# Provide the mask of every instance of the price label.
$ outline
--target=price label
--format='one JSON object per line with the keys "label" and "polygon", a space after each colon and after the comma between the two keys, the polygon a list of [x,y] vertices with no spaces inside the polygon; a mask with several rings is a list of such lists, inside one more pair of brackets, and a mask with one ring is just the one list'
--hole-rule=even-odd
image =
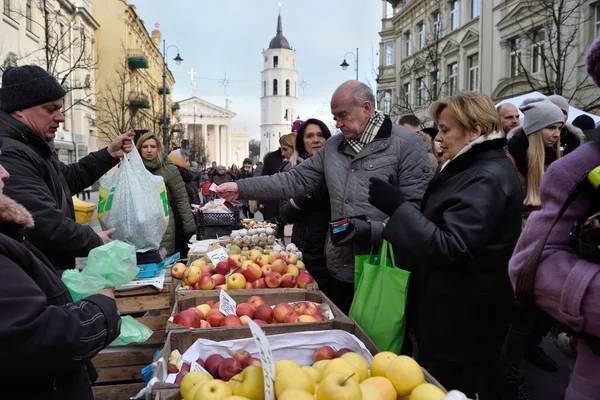
{"label": "price label", "polygon": [[228,260],[228,256],[226,250],[222,247],[220,247],[215,250],[210,252],[206,252],[211,261],[214,266],[216,266],[219,262]]}
{"label": "price label", "polygon": [[274,361],[271,349],[266,336],[260,326],[253,321],[251,319],[248,324],[258,349],[260,359],[262,363],[264,382],[264,386],[265,400],[275,400],[274,382],[275,378],[275,372]]}
{"label": "price label", "polygon": [[220,304],[219,311],[225,315],[236,315],[236,309],[237,305],[234,299],[233,299],[227,294],[225,290],[220,290]]}
{"label": "price label", "polygon": [[209,373],[206,369],[201,366],[201,365],[194,361],[191,365],[191,371],[198,371],[202,372]]}

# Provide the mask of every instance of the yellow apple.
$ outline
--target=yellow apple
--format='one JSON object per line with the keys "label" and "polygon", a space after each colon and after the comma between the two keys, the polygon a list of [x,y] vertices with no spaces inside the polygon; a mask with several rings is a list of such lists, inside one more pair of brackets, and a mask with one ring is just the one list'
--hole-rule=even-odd
{"label": "yellow apple", "polygon": [[199,384],[208,380],[213,380],[213,377],[209,374],[205,372],[196,371],[192,371],[187,373],[183,378],[180,385],[180,391],[181,397],[185,399],[191,394],[192,388]]}
{"label": "yellow apple", "polygon": [[290,388],[292,389],[286,389],[278,398],[278,400],[312,400],[315,398],[311,394],[305,391],[298,389]]}
{"label": "yellow apple", "polygon": [[360,386],[354,379],[347,374],[334,372],[325,377],[324,378],[319,385],[317,395],[317,400],[362,400],[363,398]]}
{"label": "yellow apple", "polygon": [[261,367],[250,365],[243,370],[237,377],[230,379],[235,382],[232,385],[233,394],[246,397],[250,400],[265,400],[263,371]]}
{"label": "yellow apple", "polygon": [[263,254],[258,250],[254,249],[252,250],[250,250],[248,254],[248,258],[253,262],[255,262],[258,257]]}
{"label": "yellow apple", "polygon": [[321,380],[321,372],[317,369],[315,367],[309,366],[302,366],[301,369],[302,369],[309,374],[314,381],[315,383],[319,383]]}
{"label": "yellow apple", "polygon": [[240,273],[235,273],[230,275],[227,279],[226,283],[228,289],[244,289],[246,284],[246,280],[244,276]]}
{"label": "yellow apple", "polygon": [[309,393],[314,394],[315,383],[309,374],[300,368],[288,368],[281,371],[276,377],[274,384],[275,393],[277,398],[287,389],[298,389]]}
{"label": "yellow apple", "polygon": [[393,385],[388,379],[384,377],[379,376],[377,377],[372,377],[368,378],[360,384],[370,384],[375,386],[379,389],[383,396],[384,400],[397,400],[397,394]]}
{"label": "yellow apple", "polygon": [[205,318],[206,318],[206,316],[211,309],[211,306],[207,304],[204,304],[196,306],[197,309],[201,311]]}
{"label": "yellow apple", "polygon": [[281,372],[286,369],[291,368],[296,368],[300,369],[300,365],[296,362],[291,360],[280,360],[275,363],[275,366],[276,376]]}
{"label": "yellow apple", "polygon": [[445,393],[435,385],[427,383],[424,383],[417,386],[411,393],[409,399],[412,400],[440,400],[445,397]]}
{"label": "yellow apple", "polygon": [[191,266],[195,266],[200,267],[207,265],[207,261],[204,259],[197,259],[191,263]]}
{"label": "yellow apple", "polygon": [[203,383],[195,393],[194,398],[188,400],[222,400],[229,396],[233,395],[231,387],[228,386],[227,383],[221,380],[214,380]]}
{"label": "yellow apple", "polygon": [[333,373],[340,373],[345,374],[352,377],[359,384],[359,374],[354,367],[350,364],[344,359],[340,358],[335,358],[337,359],[329,360],[328,364],[324,368],[321,374],[322,381],[329,375]]}
{"label": "yellow apple", "polygon": [[322,374],[323,370],[330,360],[322,360],[315,362],[312,366],[315,368]]}
{"label": "yellow apple", "polygon": [[414,388],[424,382],[424,374],[418,363],[410,357],[406,356],[399,356],[391,361],[387,367],[386,376],[392,383],[396,391],[398,396],[408,396]]}
{"label": "yellow apple", "polygon": [[349,352],[342,355],[341,358],[347,361],[351,365],[355,368],[359,375],[359,383],[363,381],[368,378],[368,366],[364,358],[360,354],[353,352]]}
{"label": "yellow apple", "polygon": [[394,359],[398,357],[397,355],[391,352],[385,351],[377,354],[373,357],[370,368],[371,376],[381,376],[385,377],[387,368],[390,362]]}
{"label": "yellow apple", "polygon": [[375,400],[384,400],[383,396],[379,389],[375,386],[373,384],[365,383],[361,383],[360,386],[362,394],[362,398],[364,399]]}
{"label": "yellow apple", "polygon": [[242,396],[232,395],[234,396],[229,396],[223,399],[224,400],[250,400],[247,398]]}

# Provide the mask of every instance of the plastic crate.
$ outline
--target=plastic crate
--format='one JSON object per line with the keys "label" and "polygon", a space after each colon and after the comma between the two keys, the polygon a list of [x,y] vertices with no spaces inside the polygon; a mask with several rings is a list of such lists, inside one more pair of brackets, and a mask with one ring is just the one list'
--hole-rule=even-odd
{"label": "plastic crate", "polygon": [[237,229],[240,225],[240,214],[239,209],[237,206],[233,208],[233,213],[198,213],[196,218],[197,224],[196,235],[199,240],[209,239],[213,239],[230,234],[232,230]]}
{"label": "plastic crate", "polygon": [[203,213],[201,212],[197,214],[198,225],[209,226],[229,226],[234,224],[235,213]]}
{"label": "plastic crate", "polygon": [[85,202],[81,200],[75,196],[72,197],[75,213],[76,221],[78,224],[82,224],[90,222],[97,207],[95,204],[91,203]]}

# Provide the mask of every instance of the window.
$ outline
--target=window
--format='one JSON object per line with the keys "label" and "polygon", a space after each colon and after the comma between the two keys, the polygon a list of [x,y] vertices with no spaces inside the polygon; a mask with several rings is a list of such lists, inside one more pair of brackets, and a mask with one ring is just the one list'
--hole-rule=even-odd
{"label": "window", "polygon": [[274,96],[278,95],[278,83],[277,79],[274,79],[273,82],[273,94]]}
{"label": "window", "polygon": [[32,4],[32,0],[27,0],[26,3],[26,16],[25,14],[26,20],[26,27],[27,31],[32,32],[33,28],[33,21]]}
{"label": "window", "polygon": [[532,48],[532,73],[538,73],[542,70],[543,66],[543,59],[545,39],[545,31],[543,27],[534,32]]}
{"label": "window", "polygon": [[290,96],[290,80],[286,80],[286,96]]}
{"label": "window", "polygon": [[410,82],[404,84],[404,97],[405,103],[408,107],[410,105],[411,97],[411,84]]}
{"label": "window", "polygon": [[391,112],[392,100],[392,90],[387,89],[389,90],[385,90],[384,95],[384,101],[383,110],[384,114],[388,114],[388,116]]}
{"label": "window", "polygon": [[266,81],[263,81],[263,96],[266,97],[267,95],[267,85]]}
{"label": "window", "polygon": [[521,39],[519,37],[511,39],[509,42],[510,46],[510,77],[515,77],[519,75],[521,71]]}
{"label": "window", "polygon": [[439,92],[439,88],[440,74],[439,70],[436,70],[432,72],[431,77],[431,83],[432,81],[431,90],[431,96],[433,100],[437,100]]}
{"label": "window", "polygon": [[273,64],[274,68],[278,68],[278,56],[274,56],[273,59]]}
{"label": "window", "polygon": [[596,37],[600,36],[600,4],[599,4],[595,6],[595,37]]}
{"label": "window", "polygon": [[406,31],[404,35],[405,49],[405,54],[407,57],[411,55],[412,51],[411,45],[412,37],[411,33],[409,30],[407,33]]}
{"label": "window", "polygon": [[458,81],[458,63],[452,63],[448,65],[448,95],[453,95],[457,93]]}
{"label": "window", "polygon": [[385,54],[386,58],[385,61],[385,65],[389,66],[390,65],[394,65],[394,56],[393,45],[393,41],[389,41],[385,43]]}
{"label": "window", "polygon": [[480,16],[480,0],[471,0],[471,20]]}
{"label": "window", "polygon": [[418,90],[417,97],[417,105],[422,107],[425,103],[425,83],[423,78],[418,78],[417,81],[417,86]]}
{"label": "window", "polygon": [[386,13],[385,18],[392,18],[394,15],[394,9],[392,5],[388,2],[386,2]]}
{"label": "window", "polygon": [[478,83],[479,73],[479,64],[478,53],[469,57],[468,58],[468,77],[469,91],[478,91],[479,89]]}
{"label": "window", "polygon": [[437,11],[432,14],[432,15],[434,30],[433,29],[434,35],[436,40],[439,39],[440,35],[441,18],[440,13],[441,12]]}
{"label": "window", "polygon": [[418,24],[419,40],[419,48],[422,49],[425,47],[426,41],[425,30],[425,26],[424,22],[422,22]]}
{"label": "window", "polygon": [[458,29],[459,25],[459,0],[452,0],[450,4],[450,15],[451,29],[452,31]]}

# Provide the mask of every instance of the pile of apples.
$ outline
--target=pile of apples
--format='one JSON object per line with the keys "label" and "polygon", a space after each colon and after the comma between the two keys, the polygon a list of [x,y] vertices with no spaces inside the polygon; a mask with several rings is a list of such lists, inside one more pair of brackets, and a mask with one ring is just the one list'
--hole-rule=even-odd
{"label": "pile of apples", "polygon": [[[387,352],[380,353],[374,357],[369,370],[366,360],[359,354],[345,348],[337,352],[342,354],[336,358],[336,353],[329,345],[316,350],[314,354],[315,362],[312,366],[300,366],[297,362],[290,360],[281,360],[275,363],[275,374],[274,389],[277,400],[394,400],[398,399],[421,400],[440,400],[444,398],[445,393],[434,385],[424,382],[424,375],[418,363],[409,357]],[[180,394],[184,400],[203,400],[207,399],[224,400],[264,400],[264,381],[260,360],[252,357],[247,351],[241,350],[236,353],[233,358],[226,359],[219,355],[212,355],[203,362],[208,372],[179,373],[178,378],[180,385]]]}
{"label": "pile of apples", "polygon": [[284,256],[279,252],[273,252],[266,254],[256,248],[247,252],[237,252],[238,248],[228,251],[228,260],[219,262],[214,268],[208,256],[194,261],[188,268],[182,263],[175,263],[171,268],[171,275],[175,278],[183,281],[182,288],[186,290],[206,290],[268,288],[301,288],[306,289],[314,280],[296,253],[288,252]]}
{"label": "pile of apples", "polygon": [[293,306],[287,303],[280,303],[272,307],[264,302],[260,296],[251,296],[246,302],[237,304],[236,309],[236,315],[230,315],[226,316],[219,311],[220,303],[214,300],[209,300],[203,304],[193,307],[187,309],[178,313],[174,316],[173,323],[191,328],[229,327],[230,326],[244,326],[248,325],[248,321],[252,320],[260,325],[283,323],[321,322],[328,320],[320,312],[319,307],[314,303],[310,301],[297,302]]}

